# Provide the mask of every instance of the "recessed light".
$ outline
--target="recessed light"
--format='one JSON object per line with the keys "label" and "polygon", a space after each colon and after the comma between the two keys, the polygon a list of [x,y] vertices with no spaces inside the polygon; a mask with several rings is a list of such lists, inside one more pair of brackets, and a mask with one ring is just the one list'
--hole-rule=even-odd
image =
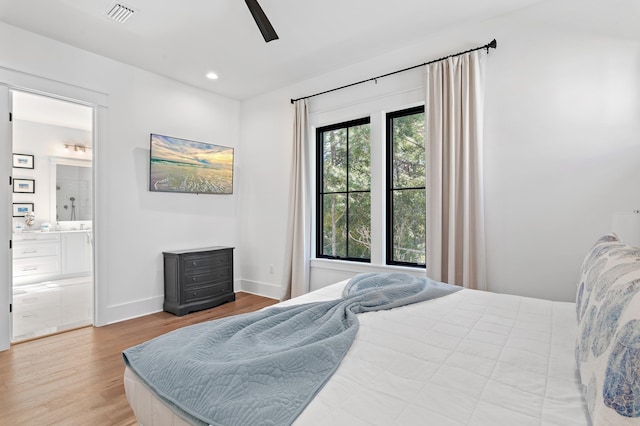
{"label": "recessed light", "polygon": [[218,79],[218,75],[216,73],[212,72],[208,72],[206,75],[207,78],[213,80]]}

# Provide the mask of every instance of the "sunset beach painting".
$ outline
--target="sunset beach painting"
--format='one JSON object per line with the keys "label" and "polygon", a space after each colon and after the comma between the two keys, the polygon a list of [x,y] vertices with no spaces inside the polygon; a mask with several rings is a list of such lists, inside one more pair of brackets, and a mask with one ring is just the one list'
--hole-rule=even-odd
{"label": "sunset beach painting", "polygon": [[233,190],[233,170],[234,152],[233,148],[155,134],[151,134],[149,191],[207,194],[231,194]]}

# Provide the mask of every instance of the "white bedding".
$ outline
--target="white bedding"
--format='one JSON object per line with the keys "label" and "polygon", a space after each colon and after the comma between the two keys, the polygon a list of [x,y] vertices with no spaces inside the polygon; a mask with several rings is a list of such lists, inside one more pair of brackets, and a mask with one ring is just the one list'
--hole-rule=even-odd
{"label": "white bedding", "polygon": [[[336,373],[297,419],[295,425],[535,425],[577,426],[589,423],[576,372],[574,350],[577,327],[575,304],[512,296],[465,289],[442,298],[390,310],[359,314],[360,328],[355,341]],[[140,424],[147,426],[184,425],[188,424],[153,396],[128,368],[125,372],[125,388],[128,399]],[[289,304],[338,298],[346,282],[342,282],[283,303]]]}

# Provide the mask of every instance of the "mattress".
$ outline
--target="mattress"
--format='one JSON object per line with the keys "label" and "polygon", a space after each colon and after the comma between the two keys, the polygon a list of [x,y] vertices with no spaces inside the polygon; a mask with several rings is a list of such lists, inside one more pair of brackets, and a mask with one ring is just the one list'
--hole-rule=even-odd
{"label": "mattress", "polygon": [[[360,328],[355,341],[335,374],[296,420],[295,425],[536,425],[588,425],[589,421],[576,371],[574,351],[577,328],[575,304],[463,289],[456,293],[436,299],[390,310],[359,314]],[[144,426],[187,425],[186,421],[156,398],[131,370],[126,369],[124,381],[127,397],[139,423]],[[345,281],[280,304],[286,305],[339,298]]]}

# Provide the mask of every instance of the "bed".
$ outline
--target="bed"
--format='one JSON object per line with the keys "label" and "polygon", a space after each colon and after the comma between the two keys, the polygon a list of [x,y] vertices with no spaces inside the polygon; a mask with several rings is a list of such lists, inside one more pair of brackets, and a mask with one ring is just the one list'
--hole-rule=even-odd
{"label": "bed", "polygon": [[[582,425],[637,425],[640,421],[640,295],[640,250],[620,243],[613,234],[598,240],[585,259],[577,290],[577,303],[567,303],[464,289],[439,298],[392,309],[358,314],[359,329],[353,343],[335,372],[295,420],[294,425]],[[144,426],[193,425],[194,419],[157,397],[132,369],[127,366],[124,379],[127,398],[139,423]],[[347,282],[341,282],[275,306],[284,306],[338,299]],[[594,354],[590,349],[594,345],[607,346]],[[602,335],[612,344],[602,345]],[[607,301],[609,293],[616,302]]]}

